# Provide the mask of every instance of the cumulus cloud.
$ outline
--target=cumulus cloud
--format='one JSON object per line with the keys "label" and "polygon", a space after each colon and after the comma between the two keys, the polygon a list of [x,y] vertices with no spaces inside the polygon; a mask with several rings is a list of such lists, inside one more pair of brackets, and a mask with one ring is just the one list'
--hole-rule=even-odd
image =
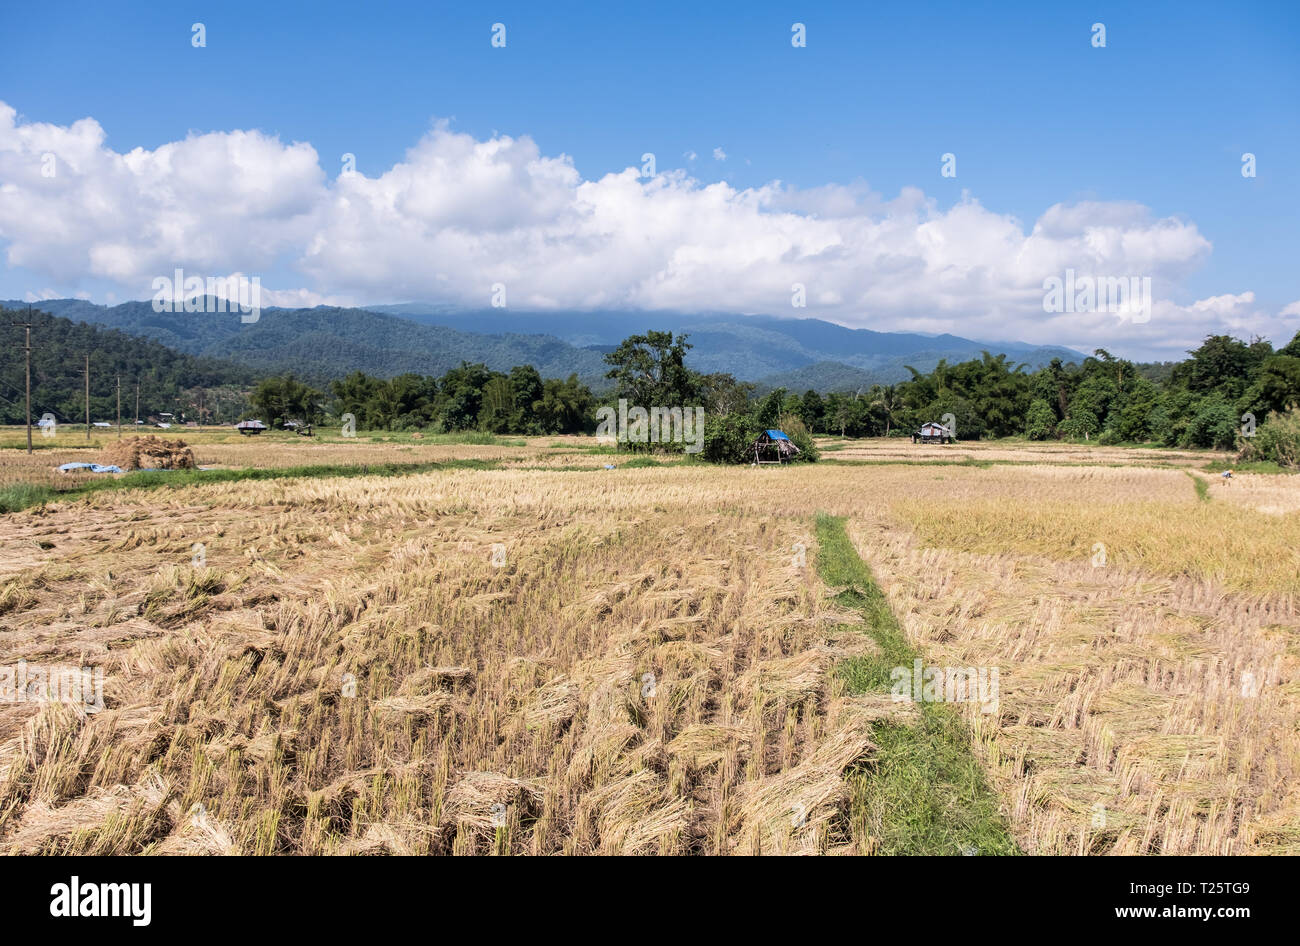
{"label": "cumulus cloud", "polygon": [[724,162],[727,158],[726,152],[720,147],[715,147],[713,150],[713,156],[716,161]]}
{"label": "cumulus cloud", "polygon": [[[988,209],[969,193],[947,208],[912,186],[887,199],[861,182],[798,190],[776,182],[752,189],[699,181],[680,169],[644,181],[635,167],[587,181],[566,155],[545,156],[531,138],[497,135],[482,141],[439,122],[396,164],[373,178],[355,172],[328,179],[312,146],[251,131],[216,132],[123,154],[106,147],[104,130],[90,118],[65,127],[21,121],[13,108],[0,102],[0,234],[9,262],[64,286],[105,280],[142,299],[152,278],[178,267],[203,273],[297,271],[303,289],[263,288],[279,304],[403,299],[486,306],[495,283],[505,283],[512,308],[666,308],[814,316],[863,327],[957,333],[970,337],[1176,354],[1209,331],[1245,331],[1280,319],[1257,311],[1249,290],[1177,306],[1171,299],[1183,278],[1210,255],[1211,245],[1191,221],[1153,215],[1140,203],[1091,201],[1050,206],[1028,227],[1011,215]],[[1155,297],[1149,321],[1136,323],[1110,313],[1044,312],[1044,280],[1069,270],[1097,276],[1151,277]],[[795,284],[804,285],[808,308],[790,307]]]}
{"label": "cumulus cloud", "polygon": [[310,144],[287,145],[255,131],[194,135],[149,151],[138,148],[122,155],[105,147],[105,131],[92,119],[83,119],[67,127],[17,121],[15,109],[0,101],[0,235],[8,244],[7,263],[49,275],[63,284],[96,277],[128,285],[182,263],[199,268],[257,269],[280,254],[298,249],[311,234],[316,213],[326,205],[325,177]]}
{"label": "cumulus cloud", "polygon": [[1290,326],[1256,304],[1254,292],[1247,291],[1239,294],[1222,294],[1181,305],[1167,299],[1155,299],[1149,322],[1139,325],[1126,325],[1114,334],[1116,338],[1133,345],[1139,351],[1148,351],[1163,359],[1178,360],[1188,351],[1198,348],[1207,334],[1227,334],[1248,340],[1257,336],[1269,337],[1279,346],[1289,341],[1295,333],[1295,325]]}

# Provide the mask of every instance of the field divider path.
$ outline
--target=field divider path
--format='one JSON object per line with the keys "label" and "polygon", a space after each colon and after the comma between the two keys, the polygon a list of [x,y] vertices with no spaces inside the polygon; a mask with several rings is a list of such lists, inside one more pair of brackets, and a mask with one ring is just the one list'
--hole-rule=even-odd
{"label": "field divider path", "polygon": [[1210,498],[1208,491],[1208,485],[1206,479],[1199,474],[1191,471],[1185,471],[1192,481],[1198,499],[1202,502],[1209,502]]}
{"label": "field divider path", "polygon": [[[859,849],[883,855],[1012,855],[1020,853],[972,748],[970,731],[953,707],[938,702],[898,703],[920,712],[886,717],[875,724],[872,738],[877,747],[871,758],[849,774],[851,821]],[[889,694],[896,667],[911,673],[921,655],[910,643],[867,566],[858,555],[846,531],[844,518],[819,513],[816,520],[817,570],[823,581],[834,591],[837,604],[860,613],[879,652],[843,659],[835,668],[851,695]]]}

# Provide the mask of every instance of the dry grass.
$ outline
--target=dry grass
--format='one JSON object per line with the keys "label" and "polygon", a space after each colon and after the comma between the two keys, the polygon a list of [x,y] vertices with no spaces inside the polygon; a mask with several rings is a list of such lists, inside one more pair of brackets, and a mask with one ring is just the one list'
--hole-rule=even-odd
{"label": "dry grass", "polygon": [[99,464],[116,466],[125,471],[145,469],[193,469],[197,465],[192,449],[182,440],[170,440],[150,435],[126,437],[111,443],[100,453],[98,460]]}
{"label": "dry grass", "polygon": [[[1210,502],[1201,502],[1185,472],[1131,468],[996,467],[975,476],[939,472],[914,477],[905,494],[891,494],[889,505],[894,513],[915,528],[926,543],[989,555],[1009,551],[1061,560],[1090,560],[1104,548],[1107,564],[1171,576],[1186,576],[1221,582],[1247,595],[1300,595],[1300,517],[1261,512],[1247,497],[1267,496],[1266,504],[1300,503],[1300,480],[1266,476],[1268,487],[1254,488],[1252,476],[1243,475],[1227,485],[1210,484]],[[1230,495],[1244,498],[1235,502],[1221,501]]]}
{"label": "dry grass", "polygon": [[1125,465],[1138,464],[1174,467],[1201,467],[1213,460],[1227,460],[1232,454],[1205,450],[1178,450],[1159,448],[1106,446],[1055,442],[961,441],[950,444],[913,444],[908,437],[872,438],[842,440],[831,436],[816,439],[829,460],[922,463],[1018,463],[1074,465]]}
{"label": "dry grass", "polygon": [[[873,725],[896,710],[840,691],[833,663],[867,646],[811,569],[813,513],[842,514],[914,643],[933,661],[1001,667],[1001,715],[971,717],[974,740],[1020,844],[1030,852],[1297,852],[1300,752],[1296,592],[1300,518],[1223,500],[1217,483],[1203,504],[1182,471],[1100,467],[820,467],[778,469],[679,467],[583,471],[454,471],[398,477],[225,483],[158,493],[118,491],[0,518],[0,645],[6,662],[102,666],[107,710],[92,715],[64,705],[0,704],[0,847],[10,852],[197,853],[709,853],[871,851],[872,839],[848,819],[844,773],[871,754]],[[564,453],[543,437],[526,448],[418,446],[419,451],[512,450],[517,457]],[[1107,544],[1108,566],[1091,568],[1093,543]],[[324,449],[363,450],[385,445],[320,444]]]}
{"label": "dry grass", "polygon": [[1284,516],[1300,511],[1300,489],[1295,488],[1295,476],[1291,474],[1253,474],[1237,475],[1226,481],[1219,476],[1211,474],[1200,474],[1207,484],[1209,497],[1229,504],[1255,510],[1274,516]]}
{"label": "dry grass", "polygon": [[[180,435],[192,450],[197,465],[206,469],[243,468],[282,468],[299,466],[442,462],[450,460],[486,460],[507,466],[600,468],[604,463],[625,463],[628,457],[591,452],[597,445],[594,437],[559,435],[526,438],[506,437],[493,444],[444,443],[433,437],[413,441],[410,434],[362,434],[354,438],[341,438],[332,430],[311,438],[275,431],[252,437],[242,436],[227,428],[175,428],[162,436]],[[34,432],[34,454],[26,454],[24,428],[0,428],[0,487],[24,482],[60,489],[98,475],[78,472],[60,473],[57,468],[68,462],[99,462],[132,438],[130,427],[126,427],[120,441],[115,430],[93,429],[89,440],[81,428],[61,427],[55,436],[47,439]]]}
{"label": "dry grass", "polygon": [[[602,508],[574,509],[591,488],[574,474],[485,474],[203,487],[159,509],[132,506],[132,494],[11,519],[3,543],[15,551],[53,540],[63,569],[21,559],[2,633],[12,659],[83,661],[106,669],[108,710],[87,716],[58,705],[5,706],[0,729],[0,809],[6,848],[21,852],[156,852],[202,841],[247,853],[716,853],[828,849],[850,845],[840,776],[869,749],[869,725],[842,707],[829,666],[847,647],[810,569],[791,567],[793,544],[810,541],[806,524],[680,507],[609,517]],[[206,568],[190,565],[193,543],[205,543]],[[193,839],[195,805],[212,830]],[[494,567],[490,549],[500,541],[507,549],[505,566]],[[796,804],[807,808],[806,822],[789,824]]]}
{"label": "dry grass", "polygon": [[1011,813],[1018,841],[1029,851],[1053,854],[1121,853],[1297,853],[1300,849],[1300,652],[1295,635],[1300,618],[1289,598],[1236,595],[1214,582],[1185,578],[1155,578],[1144,572],[1009,553],[992,555],[926,548],[906,532],[879,521],[858,527],[854,541],[878,575],[910,638],[938,664],[1000,666],[1000,715],[967,714],[983,757]]}

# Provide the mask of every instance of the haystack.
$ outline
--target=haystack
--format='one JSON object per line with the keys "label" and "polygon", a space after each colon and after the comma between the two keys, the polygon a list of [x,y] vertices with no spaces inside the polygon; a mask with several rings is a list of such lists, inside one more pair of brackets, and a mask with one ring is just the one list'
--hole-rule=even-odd
{"label": "haystack", "polygon": [[110,445],[99,456],[98,462],[103,465],[115,465],[125,471],[144,469],[196,469],[196,461],[192,451],[183,440],[170,441],[151,435],[125,438]]}

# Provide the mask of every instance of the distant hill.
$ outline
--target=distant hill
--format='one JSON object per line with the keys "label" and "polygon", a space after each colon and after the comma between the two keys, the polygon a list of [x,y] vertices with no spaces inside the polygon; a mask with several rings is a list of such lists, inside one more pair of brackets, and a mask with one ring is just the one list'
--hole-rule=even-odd
{"label": "distant hill", "polygon": [[655,329],[689,333],[692,347],[687,364],[702,372],[726,372],[765,388],[782,386],[795,390],[848,390],[876,383],[893,383],[910,377],[905,365],[929,372],[941,358],[952,363],[977,357],[986,349],[1035,368],[1059,357],[1065,362],[1082,362],[1083,354],[1066,348],[1033,346],[1014,342],[981,342],[947,334],[934,336],[846,328],[823,320],[672,312],[519,312],[499,309],[467,310],[412,304],[351,308],[265,309],[257,323],[243,324],[237,314],[155,313],[150,302],[130,302],[108,308],[79,300],[51,300],[40,304],[51,313],[151,338],[190,355],[227,359],[260,373],[292,372],[318,386],[355,370],[384,377],[410,372],[438,376],[463,361],[480,362],[502,372],[520,364],[533,364],[545,377],[565,377],[573,373],[598,390],[607,386],[603,356],[629,335]]}
{"label": "distant hill", "polygon": [[474,331],[541,332],[589,349],[609,350],[627,335],[653,329],[688,333],[693,347],[687,361],[694,369],[707,372],[726,371],[741,379],[794,388],[812,378],[818,384],[894,383],[910,377],[905,364],[926,372],[945,357],[951,363],[979,357],[984,349],[1036,368],[1060,357],[1064,363],[1081,362],[1085,355],[1072,349],[1015,342],[972,340],[949,334],[931,335],[852,329],[819,319],[709,313],[599,311],[593,312],[516,312],[501,309],[459,310],[429,304],[374,305],[367,308],[427,324]]}
{"label": "distant hill", "polygon": [[[135,385],[139,383],[141,418],[163,411],[181,413],[190,399],[182,396],[183,390],[203,388],[208,419],[232,420],[245,403],[242,392],[255,381],[255,371],[229,360],[201,357],[172,350],[157,341],[132,336],[116,330],[50,315],[33,306],[30,318],[32,324],[32,423],[50,412],[60,424],[85,422],[84,357],[90,355],[91,421],[115,421],[117,406],[117,378],[121,377],[122,413],[125,423],[133,423],[135,415]],[[0,303],[0,327],[6,344],[0,345],[0,425],[25,423],[24,330],[9,326],[10,321],[28,322],[27,304]]]}
{"label": "distant hill", "polygon": [[875,383],[891,383],[887,381],[880,381],[881,376],[869,371],[838,362],[826,361],[756,379],[756,392],[761,396],[777,388],[785,388],[789,391],[801,394],[808,390],[850,392],[868,388]]}
{"label": "distant hill", "polygon": [[172,348],[195,355],[228,359],[262,374],[291,371],[317,386],[356,370],[383,377],[407,373],[439,376],[464,361],[483,362],[491,369],[506,371],[519,364],[533,364],[544,377],[566,377],[575,371],[587,383],[599,383],[606,369],[601,353],[585,350],[548,336],[511,333],[493,335],[425,325],[410,320],[360,309],[321,307],[305,309],[264,308],[257,323],[242,323],[237,313],[155,313],[150,302],[130,302],[108,308],[77,300],[53,300],[40,303],[48,312],[155,339]]}

